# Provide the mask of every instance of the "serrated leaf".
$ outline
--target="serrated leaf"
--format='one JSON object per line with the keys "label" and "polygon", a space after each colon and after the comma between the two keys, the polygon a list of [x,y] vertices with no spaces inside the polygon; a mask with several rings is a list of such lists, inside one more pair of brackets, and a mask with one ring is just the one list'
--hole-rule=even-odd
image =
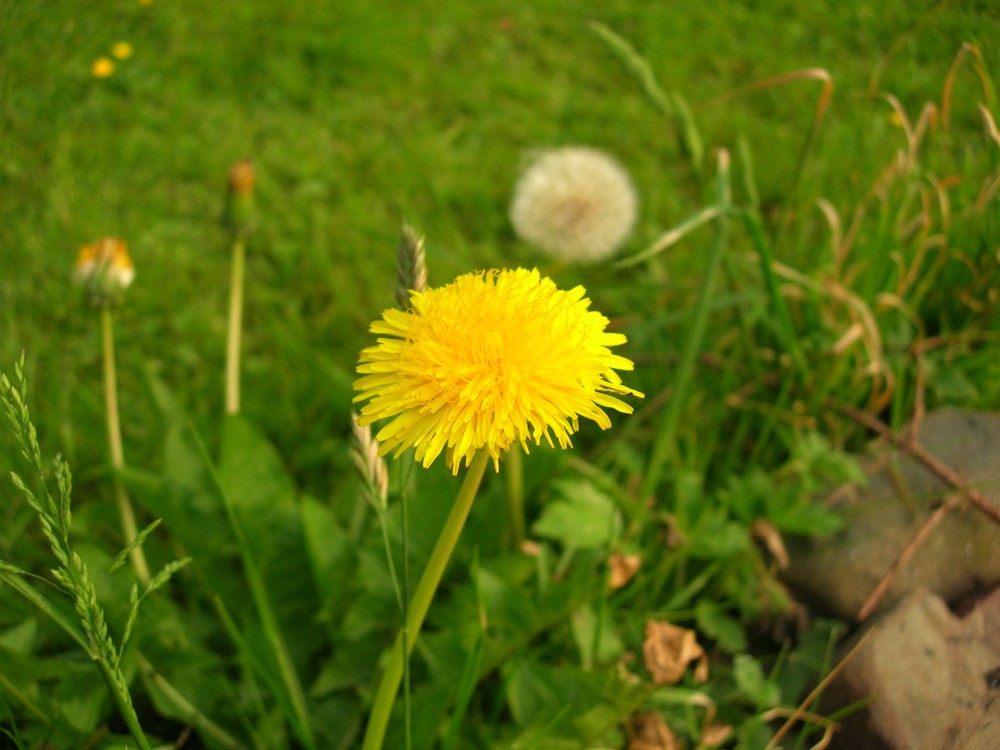
{"label": "serrated leaf", "polygon": [[0,647],[19,653],[29,653],[34,646],[37,634],[37,620],[33,617],[28,617],[17,625],[0,632]]}
{"label": "serrated leaf", "polygon": [[[606,612],[600,619],[600,627],[598,627],[598,615],[590,605],[584,605],[573,613],[571,621],[571,630],[581,658],[581,662],[585,669],[591,669],[595,655],[598,662],[609,663],[618,658],[625,650],[624,646]],[[595,654],[595,637],[599,639]]]}
{"label": "serrated leaf", "polygon": [[689,550],[692,557],[707,559],[721,559],[733,557],[743,552],[748,546],[750,537],[747,527],[742,524],[729,520],[726,511],[719,507],[703,512],[696,527],[688,533]]}
{"label": "serrated leaf", "polygon": [[532,526],[532,532],[541,537],[557,540],[567,547],[577,549],[600,548],[606,547],[616,539],[621,530],[621,519],[614,500],[589,481],[580,479],[557,482],[556,489],[561,498],[546,505],[540,517]]}
{"label": "serrated leaf", "polygon": [[748,647],[743,629],[738,620],[726,614],[717,606],[705,601],[700,601],[696,604],[695,611],[696,622],[699,631],[716,641],[720,648],[730,653],[743,651]]}
{"label": "serrated leaf", "polygon": [[733,676],[738,689],[742,695],[753,703],[760,709],[770,708],[777,705],[781,699],[780,688],[766,678],[759,662],[751,656],[746,654],[739,654],[734,658],[733,667]]}
{"label": "serrated leaf", "polygon": [[295,489],[279,454],[268,439],[249,421],[237,415],[231,415],[226,418],[223,428],[221,458],[219,465],[219,475],[228,496],[237,507],[250,512],[265,511],[295,495]]}

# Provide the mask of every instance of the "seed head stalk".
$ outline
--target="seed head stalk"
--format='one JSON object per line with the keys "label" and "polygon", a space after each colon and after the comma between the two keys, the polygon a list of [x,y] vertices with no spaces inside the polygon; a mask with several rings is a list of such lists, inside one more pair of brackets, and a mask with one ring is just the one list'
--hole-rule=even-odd
{"label": "seed head stalk", "polygon": [[407,636],[406,651],[411,651],[448,562],[473,504],[490,456],[488,451],[483,450],[478,452],[468,469],[458,495],[410,601],[406,621],[397,636],[379,685],[366,731],[362,750],[381,750],[391,711],[404,672],[404,632]]}
{"label": "seed head stalk", "polygon": [[232,238],[231,294],[229,311],[225,377],[225,411],[228,416],[238,414],[240,410],[240,358],[246,241],[256,224],[253,194],[256,177],[253,164],[249,161],[240,161],[230,167],[227,177],[228,189],[223,220],[223,225],[230,230]]}
{"label": "seed head stalk", "polygon": [[[120,477],[120,473],[125,467],[118,406],[116,370],[114,351],[112,312],[110,305],[105,304],[100,307],[102,336],[104,384],[108,439],[111,462],[115,473],[114,479],[117,505],[126,545],[131,543],[137,535],[137,528],[134,510]],[[141,583],[146,584],[150,581],[149,569],[141,546],[136,546],[129,553],[130,560]]]}
{"label": "seed head stalk", "polygon": [[228,325],[225,390],[226,415],[237,415],[240,410],[240,358],[245,258],[245,237],[241,232],[234,233],[232,248],[231,291]]}

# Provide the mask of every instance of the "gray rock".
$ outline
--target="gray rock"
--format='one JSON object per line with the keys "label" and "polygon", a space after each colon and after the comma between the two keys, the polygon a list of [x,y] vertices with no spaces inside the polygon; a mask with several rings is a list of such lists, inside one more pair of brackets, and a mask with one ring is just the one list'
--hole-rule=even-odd
{"label": "gray rock", "polygon": [[870,635],[830,687],[824,699],[824,710],[828,712],[869,696],[872,700],[865,708],[846,718],[831,747],[845,750],[871,750],[886,748],[893,750],[995,750],[1000,747],[1000,588],[978,602],[962,618],[952,613],[941,598],[922,588],[909,593],[894,609],[878,618]]}
{"label": "gray rock", "polygon": [[[848,516],[848,527],[833,538],[790,543],[791,564],[783,577],[793,591],[823,611],[848,620],[856,619],[860,608],[923,523],[949,495],[952,489],[909,455],[883,446],[866,464],[871,483],[865,488],[854,488],[837,502]],[[923,587],[950,601],[1000,581],[1000,527],[964,500],[936,527],[900,571],[893,586],[882,601],[882,610],[916,587]],[[920,444],[1000,507],[1000,416],[949,409],[928,414],[918,436]]]}

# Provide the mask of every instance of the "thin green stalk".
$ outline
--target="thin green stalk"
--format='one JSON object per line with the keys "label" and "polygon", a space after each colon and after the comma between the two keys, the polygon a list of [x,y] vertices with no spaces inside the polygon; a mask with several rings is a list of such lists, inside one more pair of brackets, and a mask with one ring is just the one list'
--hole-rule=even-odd
{"label": "thin green stalk", "polygon": [[237,512],[199,436],[193,435],[217,490],[237,542],[250,593],[267,640],[277,665],[293,714],[292,725],[304,745],[311,749],[316,749],[315,739],[309,722],[305,696],[286,647],[275,615],[267,595],[263,580],[258,570]]}
{"label": "thin green stalk", "polygon": [[773,270],[773,255],[771,246],[765,237],[758,215],[752,211],[748,210],[741,212],[744,222],[757,248],[763,277],[770,302],[778,324],[778,329],[784,347],[801,370],[805,368],[805,361],[798,342],[787,306],[780,292],[778,282]]}
{"label": "thin green stalk", "polygon": [[223,746],[235,750],[239,750],[242,746],[238,741],[195,707],[161,675],[157,672],[153,666],[142,654],[136,653],[137,660],[143,675],[161,694],[168,701],[183,714],[186,721],[196,728],[204,735],[211,738]]}
{"label": "thin green stalk", "polygon": [[[410,652],[408,640],[409,635],[406,625],[408,613],[408,599],[409,595],[408,578],[408,521],[404,489],[401,493],[402,535],[403,540],[402,549],[402,579],[397,575],[389,536],[385,510],[379,506],[378,517],[381,529],[384,549],[391,579],[404,624],[402,634],[404,651],[408,656]],[[410,715],[409,710],[409,660],[407,657],[403,665],[404,709],[407,731],[407,742],[409,742]]]}
{"label": "thin green stalk", "polygon": [[395,641],[378,688],[364,739],[363,750],[381,750],[391,711],[400,683],[404,667],[403,632],[410,633],[408,649],[412,649],[446,566],[470,511],[489,459],[489,452],[479,451],[468,470],[455,502],[414,592],[406,622]]}
{"label": "thin green stalk", "polygon": [[402,520],[402,613],[403,621],[402,644],[404,656],[403,671],[405,750],[412,750],[412,732],[410,667],[411,637],[408,618],[409,610],[408,515],[405,491],[401,493],[400,501]]}
{"label": "thin green stalk", "polygon": [[524,490],[523,453],[520,446],[514,444],[505,456],[506,467],[504,472],[506,483],[510,529],[512,545],[516,550],[524,539],[525,533]]}
{"label": "thin green stalk", "polygon": [[235,232],[232,247],[231,292],[228,325],[225,389],[226,414],[237,414],[240,410],[240,349],[242,320],[245,256],[245,238],[243,232]]}
{"label": "thin green stalk", "polygon": [[[111,462],[115,473],[114,480],[118,510],[126,545],[131,543],[137,535],[137,527],[134,510],[119,476],[125,466],[118,407],[112,314],[110,305],[103,305],[100,309],[102,335],[103,365],[107,430]],[[129,556],[138,578],[144,585],[150,581],[150,572],[141,546],[136,546],[130,551]]]}
{"label": "thin green stalk", "polygon": [[[119,668],[113,668],[103,659],[98,658],[95,662],[109,688],[110,695],[120,716],[141,750],[153,750],[142,729],[132,703],[126,686],[118,679],[123,677]],[[119,685],[123,689],[116,689]]]}
{"label": "thin green stalk", "polygon": [[729,153],[723,149],[719,154],[716,188],[716,206],[719,212],[714,221],[715,230],[713,243],[683,354],[674,378],[672,393],[659,433],[653,447],[641,492],[642,497],[648,497],[659,483],[666,460],[676,452],[676,433],[687,395],[687,389],[693,375],[695,363],[704,338],[718,269],[727,244],[731,196],[729,173]]}

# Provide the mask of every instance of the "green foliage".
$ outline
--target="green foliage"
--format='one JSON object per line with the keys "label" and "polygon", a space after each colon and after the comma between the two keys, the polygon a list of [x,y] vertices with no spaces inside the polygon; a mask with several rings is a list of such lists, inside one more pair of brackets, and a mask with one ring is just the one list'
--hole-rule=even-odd
{"label": "green foliage", "polygon": [[[105,749],[130,745],[129,706],[151,742],[198,748],[358,748],[386,653],[402,619],[395,587],[404,565],[422,571],[459,487],[447,471],[391,463],[388,507],[373,511],[351,461],[349,418],[354,364],[369,321],[393,302],[393,259],[403,218],[421,230],[432,285],[474,268],[545,263],[512,235],[505,216],[520,157],[538,146],[580,142],[610,150],[629,168],[643,201],[635,234],[618,265],[542,268],[564,288],[579,283],[628,338],[629,383],[648,395],[605,434],[586,424],[567,453],[539,447],[523,458],[527,546],[511,548],[504,503],[507,466],[486,479],[412,657],[412,748],[624,748],[630,716],[652,709],[692,748],[710,720],[734,727],[726,746],[764,748],[776,731],[767,711],[794,708],[831,668],[842,625],[822,620],[796,628],[796,604],[780,580],[777,541],[837,533],[844,520],[821,500],[833,487],[865,481],[855,456],[870,437],[837,407],[859,407],[900,428],[918,405],[990,408],[999,400],[997,149],[978,105],[1000,120],[992,82],[966,61],[948,73],[963,41],[980,44],[984,71],[996,70],[997,19],[984,9],[943,7],[919,19],[908,2],[709,7],[616,0],[593,7],[549,0],[516,8],[489,2],[445,9],[428,3],[246,3],[206,7],[182,0],[78,9],[67,4],[12,3],[0,32],[0,357],[31,373],[32,387],[3,385],[12,431],[0,434],[0,470],[24,472],[0,490],[0,745]],[[119,540],[107,479],[95,328],[66,283],[75,248],[111,231],[128,239],[137,279],[117,317],[122,421],[131,465],[117,473],[139,509],[141,533]],[[256,164],[255,232],[247,239],[242,413],[221,416],[227,234],[222,219],[226,167],[246,157]],[[643,658],[644,628],[651,619],[693,629],[709,660],[709,680],[656,686]],[[89,65],[121,38],[136,48],[108,80],[92,78]],[[819,76],[748,90],[755,81],[813,66],[828,72],[835,94],[828,102]],[[143,586],[123,563],[138,544],[159,573]],[[402,699],[395,704],[385,747],[406,747]],[[635,576],[612,588],[614,561],[636,555]],[[66,459],[44,464],[38,443],[57,446]]]}
{"label": "green foliage", "polygon": [[554,498],[547,503],[538,519],[532,526],[533,533],[541,537],[556,540],[566,547],[572,549],[590,549],[612,546],[620,532],[621,522],[620,515],[613,500],[592,483],[585,480],[564,480],[553,483]]}

